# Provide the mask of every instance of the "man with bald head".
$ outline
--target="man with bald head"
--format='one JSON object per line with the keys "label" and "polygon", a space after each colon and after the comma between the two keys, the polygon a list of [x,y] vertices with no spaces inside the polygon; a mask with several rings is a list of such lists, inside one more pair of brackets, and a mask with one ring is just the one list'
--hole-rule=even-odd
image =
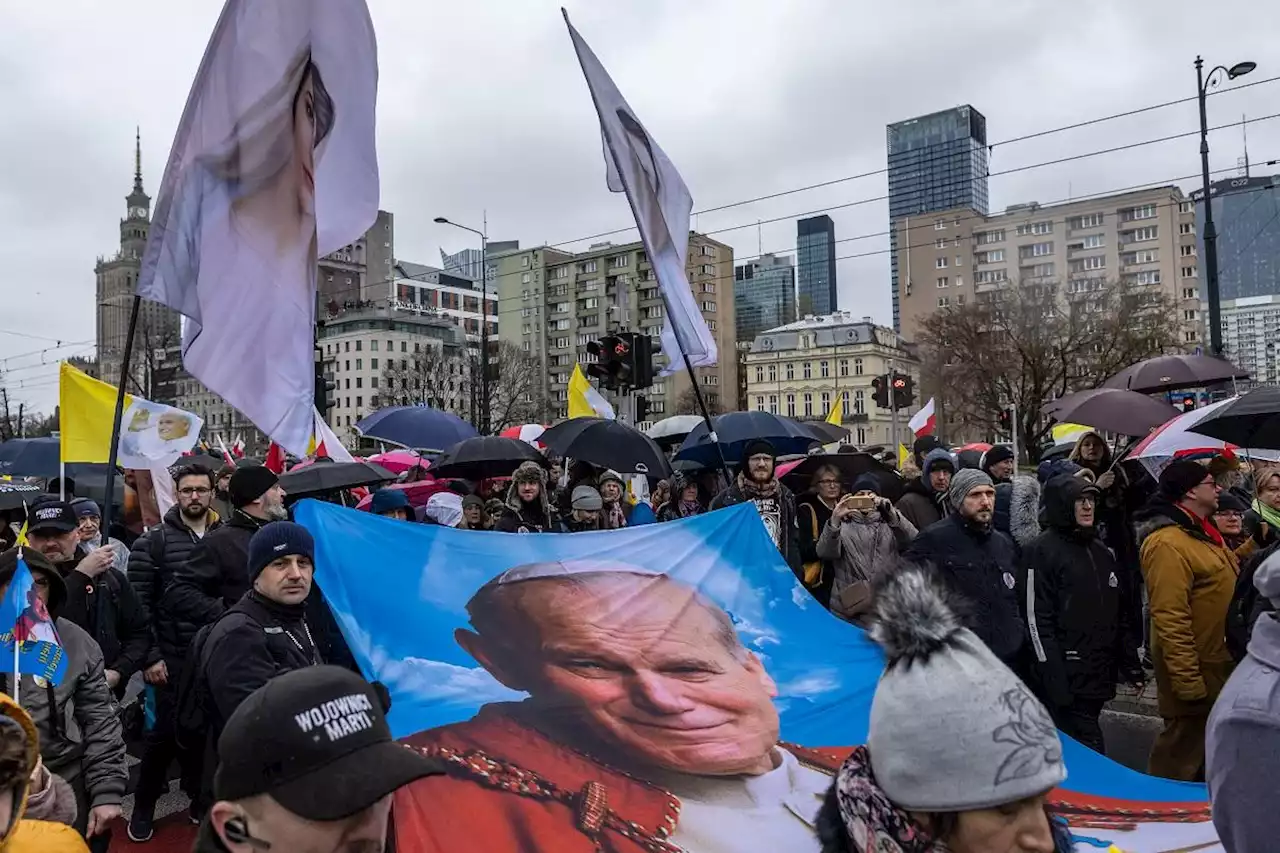
{"label": "man with bald head", "polygon": [[447,775],[423,780],[399,792],[395,807],[398,850],[515,849],[536,853],[675,851],[818,851],[813,819],[839,759],[778,743],[779,717],[772,701],[778,690],[758,657],[742,645],[727,614],[695,590],[664,575],[612,561],[577,561],[531,564],[509,570],[482,587],[466,606],[474,630],[458,629],[458,643],[504,686],[530,695],[525,701],[485,705],[471,721],[419,733],[409,743],[446,762]]}

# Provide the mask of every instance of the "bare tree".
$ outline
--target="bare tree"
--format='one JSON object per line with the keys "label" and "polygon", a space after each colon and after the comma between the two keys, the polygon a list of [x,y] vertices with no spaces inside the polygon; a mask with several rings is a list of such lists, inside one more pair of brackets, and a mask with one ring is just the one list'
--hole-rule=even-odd
{"label": "bare tree", "polygon": [[1051,282],[1028,282],[982,293],[974,304],[945,307],[924,320],[919,337],[925,384],[938,390],[949,423],[960,425],[988,438],[996,432],[1001,412],[1014,403],[1018,409],[1018,430],[1022,447],[1035,449],[1043,432],[1041,407],[1063,394],[1098,387],[1105,379],[1134,362],[1179,348],[1179,328],[1174,301],[1151,286],[1094,280],[1063,285]]}
{"label": "bare tree", "polygon": [[[537,359],[531,358],[516,345],[508,341],[491,342],[490,361],[490,425],[494,434],[508,427],[528,423],[549,423],[551,407],[542,392],[541,368]],[[475,381],[479,387],[480,370],[479,359],[477,354],[473,359]]]}
{"label": "bare tree", "polygon": [[[675,414],[688,414],[701,416],[703,414],[694,389],[691,385],[684,388],[678,396],[675,402]],[[714,394],[708,394],[704,388],[704,398],[709,414],[713,417],[723,413],[724,409],[721,405],[719,396]]]}

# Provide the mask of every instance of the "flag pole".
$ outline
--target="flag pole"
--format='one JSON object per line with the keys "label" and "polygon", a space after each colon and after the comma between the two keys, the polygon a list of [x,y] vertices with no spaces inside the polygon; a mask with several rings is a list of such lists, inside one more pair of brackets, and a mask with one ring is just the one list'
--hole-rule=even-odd
{"label": "flag pole", "polygon": [[19,690],[20,680],[19,662],[20,658],[20,643],[15,626],[12,630],[12,634],[14,645],[14,680],[13,699],[15,704],[20,704]]}
{"label": "flag pole", "polygon": [[130,360],[141,304],[141,297],[135,294],[132,303],[129,322],[127,327],[124,351],[122,355],[120,372],[106,475],[106,488],[101,521],[102,539],[104,543],[109,542],[112,516],[115,476],[118,454],[118,446],[124,409],[126,381],[130,367]]}

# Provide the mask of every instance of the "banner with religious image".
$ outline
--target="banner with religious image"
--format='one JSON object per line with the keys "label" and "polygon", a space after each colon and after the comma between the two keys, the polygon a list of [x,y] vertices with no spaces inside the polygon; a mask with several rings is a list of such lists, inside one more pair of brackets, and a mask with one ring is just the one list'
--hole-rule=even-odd
{"label": "banner with religious image", "polygon": [[[819,853],[814,821],[841,763],[867,736],[871,701],[883,668],[883,656],[862,630],[829,614],[795,581],[750,503],[676,522],[613,531],[523,536],[406,523],[307,499],[299,504],[296,518],[316,535],[316,577],[366,677],[385,683],[394,701],[389,719],[396,737],[447,762],[448,775],[423,779],[396,794],[396,848],[416,851],[487,850],[553,851]],[[1116,848],[1133,853],[1181,850],[1219,851],[1203,785],[1170,782],[1134,772],[1062,736],[1068,779],[1050,794],[1050,810],[1066,818],[1080,850]]]}

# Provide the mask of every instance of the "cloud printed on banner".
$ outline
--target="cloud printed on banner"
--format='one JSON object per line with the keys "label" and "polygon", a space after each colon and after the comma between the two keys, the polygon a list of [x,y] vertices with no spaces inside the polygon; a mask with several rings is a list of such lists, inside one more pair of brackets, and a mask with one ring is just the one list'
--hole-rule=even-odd
{"label": "cloud printed on banner", "polygon": [[804,699],[813,700],[826,694],[842,690],[843,684],[836,670],[828,668],[821,668],[813,671],[783,684],[779,688],[780,694],[795,699]]}
{"label": "cloud printed on banner", "polygon": [[[518,701],[525,698],[525,694],[505,687],[483,669],[462,666],[410,656],[402,658],[394,657],[382,647],[374,643],[368,633],[358,627],[352,632],[350,646],[353,652],[368,661],[373,679],[380,681],[395,695],[438,704],[471,706],[493,702]],[[351,625],[349,617],[343,624]]]}

